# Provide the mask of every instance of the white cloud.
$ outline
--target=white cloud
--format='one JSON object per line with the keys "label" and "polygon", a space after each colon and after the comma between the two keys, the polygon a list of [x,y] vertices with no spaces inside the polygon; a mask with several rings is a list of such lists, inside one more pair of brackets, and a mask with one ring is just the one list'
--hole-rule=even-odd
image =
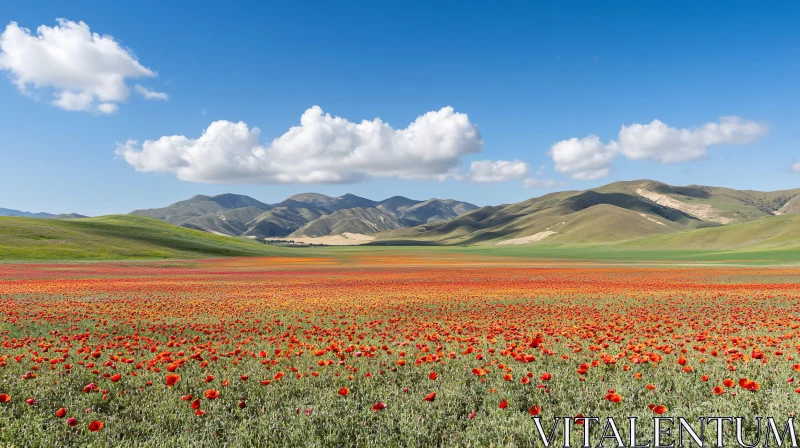
{"label": "white cloud", "polygon": [[58,25],[53,27],[42,25],[37,28],[35,35],[15,22],[8,24],[0,37],[0,70],[6,71],[21,93],[37,96],[42,93],[51,93],[53,97],[52,104],[63,109],[73,111],[98,111],[104,113],[113,112],[119,103],[127,99],[129,91],[125,78],[152,77],[157,76],[154,72],[140,64],[130,50],[123,47],[111,36],[92,33],[86,23],[58,19]]}
{"label": "white cloud", "polygon": [[596,135],[590,135],[581,139],[573,138],[561,141],[553,145],[548,153],[555,163],[555,171],[567,174],[577,179],[586,180],[598,179],[607,176],[610,172],[611,162],[618,152],[618,145],[613,141],[604,145]]}
{"label": "white cloud", "polygon": [[632,160],[652,159],[664,164],[677,163],[696,159],[706,155],[708,146],[717,145],[741,145],[751,143],[766,134],[768,126],[738,117],[720,117],[720,123],[707,123],[697,128],[691,129],[681,129],[673,128],[658,120],[653,120],[649,125],[635,124],[628,126],[622,126],[619,135],[619,144],[623,155]]}
{"label": "white cloud", "polygon": [[798,162],[792,165],[792,170],[795,172],[800,172],[800,162]]}
{"label": "white cloud", "polygon": [[472,161],[470,168],[469,179],[475,182],[500,182],[519,179],[525,176],[529,171],[527,163],[518,160],[510,161],[500,160],[496,161],[488,160]]}
{"label": "white cloud", "polygon": [[110,114],[114,112],[118,109],[118,105],[114,103],[100,103],[97,107],[99,111],[106,114]]}
{"label": "white cloud", "polygon": [[548,188],[556,185],[556,181],[548,179],[539,179],[531,177],[532,178],[526,178],[523,182],[523,186],[526,188]]}
{"label": "white cloud", "polygon": [[604,144],[596,135],[590,135],[582,139],[573,138],[561,141],[553,145],[548,154],[554,159],[556,171],[567,174],[577,179],[589,180],[604,177],[610,173],[612,160],[619,154],[631,160],[654,160],[664,164],[672,164],[694,160],[705,156],[712,145],[743,145],[753,142],[767,133],[768,129],[766,125],[734,116],[720,118],[720,123],[707,123],[699,127],[690,129],[672,128],[657,119],[648,124],[633,124],[629,126],[622,126],[617,139]]}
{"label": "white cloud", "polygon": [[168,96],[166,93],[153,91],[148,89],[140,84],[136,84],[135,87],[136,92],[143,96],[145,99],[154,100],[161,100],[168,101]]}
{"label": "white cloud", "polygon": [[442,179],[453,176],[463,157],[480,151],[483,143],[478,130],[465,114],[455,112],[451,106],[421,115],[405,129],[395,129],[378,119],[356,123],[324,113],[320,107],[314,106],[303,113],[300,124],[265,146],[259,142],[259,128],[251,128],[244,122],[215,121],[196,139],[178,135],[145,141],[140,147],[134,140],[118,146],[116,152],[138,171],[175,173],[180,180],[213,183],[339,183],[354,182],[369,176],[386,177]]}

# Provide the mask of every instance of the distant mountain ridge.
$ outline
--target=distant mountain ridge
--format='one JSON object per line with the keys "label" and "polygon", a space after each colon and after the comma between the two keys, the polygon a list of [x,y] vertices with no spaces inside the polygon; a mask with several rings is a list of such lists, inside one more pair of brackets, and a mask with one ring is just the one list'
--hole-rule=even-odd
{"label": "distant mountain ridge", "polygon": [[33,218],[49,218],[58,219],[81,218],[85,218],[86,216],[74,213],[58,214],[54,214],[41,212],[37,213],[28,212],[17,210],[4,208],[0,208],[0,216],[24,217]]}
{"label": "distant mountain ridge", "polygon": [[433,199],[422,201],[397,196],[381,201],[375,201],[350,194],[334,197],[316,193],[300,193],[275,204],[266,204],[244,195],[228,194],[213,196],[198,195],[162,208],[132,211],[131,215],[152,217],[175,225],[219,234],[255,238],[328,236],[349,233],[369,234],[453,218],[478,208],[474,204],[448,199]]}

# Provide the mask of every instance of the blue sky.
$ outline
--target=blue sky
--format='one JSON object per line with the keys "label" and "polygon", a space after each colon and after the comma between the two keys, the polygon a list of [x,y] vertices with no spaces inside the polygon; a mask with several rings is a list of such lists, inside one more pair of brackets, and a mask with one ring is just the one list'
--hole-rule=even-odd
{"label": "blue sky", "polygon": [[[501,9],[471,2],[303,2],[202,3],[186,2],[4,2],[0,3],[0,31],[12,22],[34,34],[40,25],[55,27],[57,18],[84,23],[95,33],[110,36],[157,76],[124,79],[131,92],[112,114],[65,110],[52,104],[52,88],[30,85],[27,95],[14,82],[14,67],[5,67],[0,86],[0,207],[37,211],[106,214],[167,205],[195,194],[242,193],[266,202],[277,202],[294,193],[312,191],[338,196],[348,192],[375,199],[401,195],[417,199],[448,196],[482,205],[514,202],[555,190],[589,188],[619,180],[650,178],[673,184],[700,184],[764,190],[800,187],[800,174],[791,169],[800,159],[799,109],[800,51],[800,2],[672,2],[505,4]],[[260,130],[259,143],[265,147],[298,124],[303,113],[316,104],[326,113],[357,123],[377,118],[401,130],[423,114],[451,106],[481,132],[480,154],[466,150],[457,159],[456,176],[443,181],[427,178],[405,179],[361,166],[349,183],[281,183],[228,176],[223,184],[178,180],[174,172],[139,172],[114,151],[129,138],[140,142],[179,135],[196,140],[214,120],[240,121]],[[660,121],[673,128],[691,130],[724,116],[735,116],[761,127],[737,137],[702,137],[701,155],[675,162],[668,158],[670,140],[643,149],[632,143],[611,150],[611,139],[622,141],[621,126]],[[559,172],[548,150],[559,142],[592,134],[615,155],[606,176],[590,179],[566,163]],[[470,162],[481,160],[525,162],[528,172],[509,181],[485,182],[470,180]],[[169,96],[168,101],[149,101],[133,92],[135,83]],[[549,188],[524,188],[523,181],[530,177],[553,183]],[[215,173],[197,175],[204,180],[216,180]]]}

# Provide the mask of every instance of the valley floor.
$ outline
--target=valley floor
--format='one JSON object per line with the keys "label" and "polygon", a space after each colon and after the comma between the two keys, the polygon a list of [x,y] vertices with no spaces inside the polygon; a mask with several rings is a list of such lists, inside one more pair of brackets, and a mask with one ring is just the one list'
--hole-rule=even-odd
{"label": "valley floor", "polygon": [[[628,417],[679,416],[695,422],[699,416],[770,416],[783,423],[800,405],[796,375],[800,375],[800,327],[797,322],[800,267],[685,266],[561,260],[556,262],[462,251],[343,248],[325,252],[296,251],[307,255],[183,261],[22,264],[0,264],[0,445],[31,446],[536,446],[539,439],[533,415],[549,429],[554,417],[577,416],[613,417],[624,424]],[[756,440],[755,420],[746,419],[746,440]],[[644,443],[653,439],[645,424],[638,439]],[[572,439],[581,440],[582,426],[574,425]],[[597,442],[602,428],[594,426],[590,433]]]}

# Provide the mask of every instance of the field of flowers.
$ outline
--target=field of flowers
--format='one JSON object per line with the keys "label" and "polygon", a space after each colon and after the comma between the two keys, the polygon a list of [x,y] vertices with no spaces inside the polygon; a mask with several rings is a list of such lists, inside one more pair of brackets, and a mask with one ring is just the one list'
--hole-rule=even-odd
{"label": "field of flowers", "polygon": [[0,445],[55,447],[73,445],[108,446],[531,446],[539,439],[531,417],[600,416],[626,417],[736,415],[793,416],[800,402],[800,269],[772,267],[720,267],[560,265],[489,258],[443,257],[381,257],[364,255],[345,261],[320,258],[241,259],[180,263],[136,263],[0,265]]}

